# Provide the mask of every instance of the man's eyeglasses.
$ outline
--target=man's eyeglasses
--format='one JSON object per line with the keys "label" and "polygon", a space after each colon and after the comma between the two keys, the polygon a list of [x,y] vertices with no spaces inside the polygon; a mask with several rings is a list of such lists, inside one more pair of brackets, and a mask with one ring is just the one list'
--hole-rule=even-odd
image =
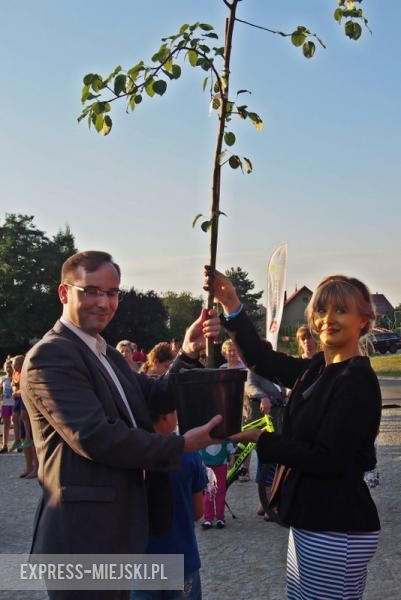
{"label": "man's eyeglasses", "polygon": [[64,283],[63,285],[76,288],[78,291],[82,292],[85,297],[93,299],[105,296],[110,299],[120,299],[122,295],[122,290],[116,288],[108,289],[108,290],[100,288],[90,286],[86,287],[82,287],[74,284]]}

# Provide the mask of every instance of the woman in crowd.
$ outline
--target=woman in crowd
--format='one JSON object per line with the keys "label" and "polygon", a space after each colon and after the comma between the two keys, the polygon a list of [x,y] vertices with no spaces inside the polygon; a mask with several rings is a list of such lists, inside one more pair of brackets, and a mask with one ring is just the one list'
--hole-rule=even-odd
{"label": "woman in crowd", "polygon": [[160,342],[154,346],[148,354],[146,360],[139,371],[149,376],[158,377],[165,374],[176,356],[171,349],[170,343],[164,342]]}
{"label": "woman in crowd", "polygon": [[297,329],[296,334],[296,340],[298,347],[299,355],[303,358],[312,358],[317,350],[315,339],[314,339],[308,326],[306,325],[302,325]]}
{"label": "woman in crowd", "polygon": [[[381,397],[378,381],[367,357],[362,356],[359,344],[360,337],[368,332],[374,317],[369,291],[360,280],[340,275],[329,276],[319,284],[312,297],[306,312],[310,329],[319,340],[323,350],[310,359],[294,358],[271,350],[263,344],[244,311],[234,288],[228,279],[216,271],[213,284],[216,299],[223,307],[222,322],[229,331],[245,362],[255,371],[292,389],[286,410],[281,434],[256,431],[237,434],[235,440],[256,440],[259,458],[263,461],[279,463],[272,490],[272,504],[276,503],[281,520],[290,527],[287,561],[288,599],[362,599],[368,564],[375,552],[378,542],[380,524],[376,508],[363,478],[364,471],[372,469],[376,462],[374,442],[380,425]],[[206,288],[210,283],[210,272],[206,270]]]}
{"label": "woman in crowd", "polygon": [[136,350],[136,344],[128,340],[120,340],[116,346],[116,350],[121,353],[124,357],[129,366],[132,371],[136,372],[138,369],[136,362],[134,360],[134,350]]}

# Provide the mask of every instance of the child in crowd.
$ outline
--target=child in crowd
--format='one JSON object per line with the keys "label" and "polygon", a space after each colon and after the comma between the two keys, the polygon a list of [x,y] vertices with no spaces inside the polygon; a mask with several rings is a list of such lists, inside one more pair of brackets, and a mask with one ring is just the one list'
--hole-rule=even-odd
{"label": "child in crowd", "polygon": [[214,490],[208,491],[204,494],[204,520],[201,527],[206,530],[212,528],[214,523],[216,528],[221,529],[225,527],[225,509],[226,487],[226,482],[228,463],[235,450],[234,445],[229,441],[224,441],[223,443],[210,445],[206,449],[199,452],[205,465],[213,470],[216,478],[216,486]]}
{"label": "child in crowd", "polygon": [[[150,591],[140,590],[132,592],[131,600],[201,600],[201,584],[199,571],[201,564],[195,533],[194,522],[200,519],[203,513],[203,492],[208,482],[205,468],[198,453],[183,453],[181,466],[179,470],[169,472],[174,504],[172,525],[168,534],[160,536],[150,536],[147,550],[147,554],[184,554],[184,590],[154,590]],[[177,426],[177,415],[172,397],[168,405],[165,398],[161,406],[157,401],[150,408],[152,420],[156,432],[167,435],[173,433]]]}
{"label": "child in crowd", "polygon": [[11,424],[11,420],[14,404],[12,381],[13,369],[11,360],[7,360],[4,364],[5,377],[2,378],[0,382],[0,391],[1,415],[3,422],[3,444],[0,453],[8,453],[8,448],[9,436]]}

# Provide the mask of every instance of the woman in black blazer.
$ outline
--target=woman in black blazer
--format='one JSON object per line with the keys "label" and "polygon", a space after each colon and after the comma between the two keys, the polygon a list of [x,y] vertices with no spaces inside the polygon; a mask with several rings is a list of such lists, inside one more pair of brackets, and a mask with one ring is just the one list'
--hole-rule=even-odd
{"label": "woman in black blazer", "polygon": [[[287,567],[288,598],[307,600],[348,598],[353,600],[362,598],[366,579],[367,565],[377,547],[380,524],[376,508],[363,478],[363,472],[372,469],[376,463],[374,442],[380,425],[381,397],[378,381],[367,357],[362,356],[358,339],[370,330],[374,317],[369,291],[360,280],[339,275],[326,278],[315,290],[306,312],[310,329],[319,341],[323,350],[310,359],[294,358],[272,350],[261,340],[245,313],[233,286],[222,274],[215,272],[213,282],[215,298],[222,304],[224,311],[221,320],[235,342],[247,366],[259,374],[293,390],[286,408],[282,434],[255,431],[238,434],[234,439],[256,441],[259,458],[264,462],[277,462],[279,466],[273,485],[272,503],[276,505],[282,521],[290,527]],[[206,288],[212,283],[210,273],[206,270]]]}

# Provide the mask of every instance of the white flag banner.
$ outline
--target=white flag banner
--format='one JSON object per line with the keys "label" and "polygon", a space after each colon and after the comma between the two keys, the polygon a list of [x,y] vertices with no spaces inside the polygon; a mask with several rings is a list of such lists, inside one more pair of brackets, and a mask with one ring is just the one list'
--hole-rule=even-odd
{"label": "white flag banner", "polygon": [[278,349],[277,348],[278,335],[283,313],[286,281],[287,247],[287,243],[284,243],[275,250],[270,259],[268,267],[267,288],[266,339],[271,342],[274,350]]}

